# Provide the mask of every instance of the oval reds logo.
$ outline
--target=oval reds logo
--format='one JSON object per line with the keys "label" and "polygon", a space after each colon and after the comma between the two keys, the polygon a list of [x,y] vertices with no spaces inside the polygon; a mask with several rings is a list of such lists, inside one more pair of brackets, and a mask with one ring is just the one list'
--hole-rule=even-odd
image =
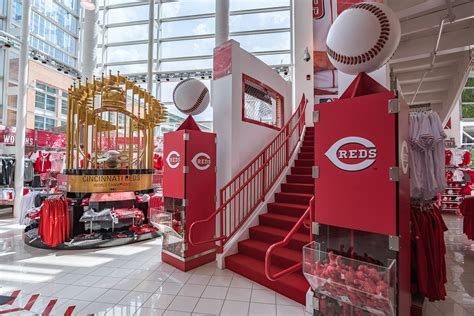
{"label": "oval reds logo", "polygon": [[211,163],[211,159],[209,155],[205,153],[200,152],[195,155],[191,161],[196,168],[197,169],[202,171],[206,170],[210,167]]}
{"label": "oval reds logo", "polygon": [[167,163],[170,168],[174,169],[178,167],[180,163],[180,157],[179,153],[175,151],[171,151],[168,155],[166,159]]}
{"label": "oval reds logo", "polygon": [[364,138],[352,136],[343,138],[333,144],[325,154],[334,165],[339,168],[346,171],[361,171],[371,166],[376,161],[377,153],[376,146],[370,141]]}

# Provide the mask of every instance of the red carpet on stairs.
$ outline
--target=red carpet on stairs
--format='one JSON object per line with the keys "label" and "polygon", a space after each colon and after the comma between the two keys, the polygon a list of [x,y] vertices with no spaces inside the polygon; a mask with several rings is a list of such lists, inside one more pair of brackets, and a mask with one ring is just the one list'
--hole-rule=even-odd
{"label": "red carpet on stairs", "polygon": [[[238,253],[225,257],[226,268],[250,279],[300,303],[305,304],[307,292],[309,285],[300,270],[275,281],[271,281],[266,277],[264,269],[265,252],[274,243],[281,241],[288,233],[309,206],[309,202],[314,192],[314,184],[311,172],[314,160],[314,129],[307,126],[302,147],[301,147],[294,165],[291,169],[291,175],[286,176],[286,183],[281,183],[281,192],[275,193],[275,202],[267,204],[267,213],[259,215],[259,225],[249,228],[250,239],[238,242]],[[277,272],[294,264],[302,261],[302,247],[309,242],[309,230],[303,226],[286,247],[276,250],[272,258],[272,271]]]}

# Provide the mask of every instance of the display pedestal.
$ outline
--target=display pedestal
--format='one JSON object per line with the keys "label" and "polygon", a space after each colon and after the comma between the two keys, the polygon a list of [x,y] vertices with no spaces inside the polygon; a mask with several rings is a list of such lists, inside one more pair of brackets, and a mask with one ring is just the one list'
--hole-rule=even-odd
{"label": "display pedestal", "polygon": [[[164,139],[164,157],[165,161],[163,175],[164,214],[160,217],[164,226],[169,227],[164,229],[162,261],[172,265],[181,270],[186,271],[215,260],[216,255],[214,243],[192,246],[189,242],[189,228],[195,222],[209,216],[215,211],[216,195],[216,134],[202,132],[190,115],[177,131],[165,134]],[[205,224],[201,225],[199,230],[195,232],[201,240],[212,240],[215,230],[215,220],[211,220]]]}
{"label": "display pedestal", "polygon": [[304,272],[314,291],[319,302],[317,315],[343,315],[364,312],[388,315],[410,315],[410,208],[407,141],[409,114],[407,104],[393,92],[387,90],[363,72],[352,83],[338,101],[315,105],[315,161],[317,165],[312,172],[315,179],[315,222],[313,227],[315,244],[305,250]]}

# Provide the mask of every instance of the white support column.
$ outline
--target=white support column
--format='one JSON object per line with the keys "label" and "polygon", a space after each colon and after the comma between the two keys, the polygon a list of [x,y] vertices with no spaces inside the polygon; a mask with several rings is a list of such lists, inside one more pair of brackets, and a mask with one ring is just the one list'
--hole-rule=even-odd
{"label": "white support column", "polygon": [[31,5],[30,0],[23,0],[21,38],[19,62],[19,69],[17,110],[16,121],[15,150],[15,160],[16,158],[15,169],[14,186],[15,190],[14,205],[14,217],[17,218],[20,216],[20,206],[23,195],[24,181],[24,167],[25,145],[26,119],[28,76],[28,62],[29,40],[29,21]]}
{"label": "white support column", "polygon": [[154,31],[154,19],[155,4],[154,0],[149,0],[149,10],[148,45],[148,51],[147,74],[147,91],[152,94],[153,80],[153,59]]}
{"label": "white support column", "polygon": [[87,77],[91,80],[95,70],[97,63],[97,53],[98,35],[97,25],[99,18],[99,14],[98,7],[95,0],[92,0],[95,5],[95,10],[84,10],[83,38],[82,63],[82,77],[84,81]]}
{"label": "white support column", "polygon": [[216,0],[216,20],[215,25],[216,29],[215,31],[216,35],[215,46],[217,47],[229,39],[229,17],[230,13],[229,4],[229,0]]}

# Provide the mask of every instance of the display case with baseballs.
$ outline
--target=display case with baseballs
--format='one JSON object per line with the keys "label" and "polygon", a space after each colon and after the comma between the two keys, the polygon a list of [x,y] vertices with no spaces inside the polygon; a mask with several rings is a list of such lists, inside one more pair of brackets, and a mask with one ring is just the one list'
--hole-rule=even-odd
{"label": "display case with baseballs", "polygon": [[[199,220],[207,218],[215,211],[216,195],[216,133],[202,132],[192,116],[189,116],[175,132],[165,133],[164,138],[163,198],[164,206],[164,214],[161,214],[163,236],[162,260],[181,270],[186,271],[215,260],[216,255],[214,243],[208,243],[197,245],[191,245],[189,233],[191,225]],[[200,82],[194,79],[188,79],[180,83],[174,91],[174,101],[177,108],[185,114],[196,114],[202,112],[206,107],[209,101],[208,89]],[[215,220],[210,220],[193,231],[194,236],[202,240],[212,240],[215,230]]]}
{"label": "display case with baseballs", "polygon": [[315,140],[315,164],[313,171],[316,198],[313,228],[314,242],[305,246],[303,271],[315,294],[313,307],[316,315],[410,315],[411,300],[410,285],[410,202],[408,154],[409,112],[407,103],[395,92],[389,90],[365,73],[376,70],[386,64],[397,48],[400,38],[400,24],[396,15],[385,4],[364,2],[355,4],[342,12],[332,25],[326,42],[329,60],[340,71],[357,77],[337,101],[315,104],[314,120]]}

